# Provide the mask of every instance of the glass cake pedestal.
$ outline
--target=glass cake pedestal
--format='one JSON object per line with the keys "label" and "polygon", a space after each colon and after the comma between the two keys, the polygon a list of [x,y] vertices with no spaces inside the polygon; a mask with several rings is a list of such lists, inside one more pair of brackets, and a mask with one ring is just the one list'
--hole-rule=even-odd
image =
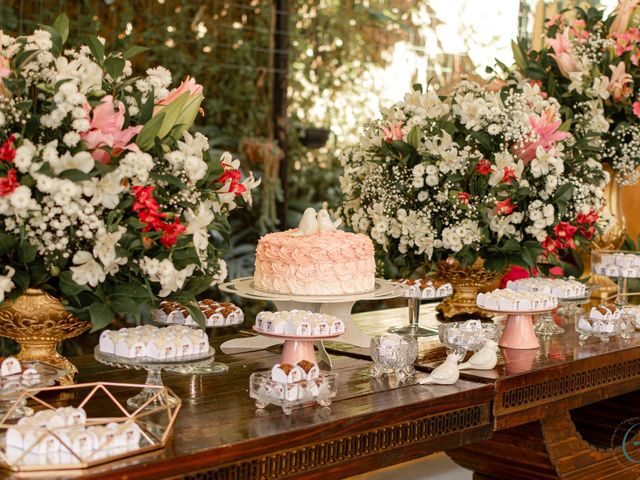
{"label": "glass cake pedestal", "polygon": [[[261,410],[272,404],[280,406],[284,414],[289,415],[296,406],[316,404],[326,407],[330,405],[337,392],[337,374],[320,371],[317,378],[293,383],[286,383],[275,381],[271,378],[271,370],[252,373],[250,379],[250,397],[254,399],[257,408]],[[284,342],[279,364],[295,365],[302,361],[307,361],[317,365],[317,361],[314,348],[314,342],[336,338],[345,334],[331,334],[319,336],[299,336],[266,332],[254,327],[255,332],[268,338],[277,339]]]}
{"label": "glass cake pedestal", "polygon": [[[580,313],[580,306],[588,302],[591,294],[589,290],[585,295],[580,297],[558,298],[558,306],[556,311],[563,316],[574,317]],[[559,335],[565,332],[565,329],[555,323],[552,316],[552,311],[539,316],[534,326],[534,330],[536,334],[544,336],[550,336]]]}
{"label": "glass cake pedestal", "polygon": [[513,311],[490,309],[478,305],[479,308],[491,313],[503,315],[507,315],[505,326],[499,342],[499,346],[504,348],[525,350],[528,349],[538,349],[540,345],[534,329],[534,316],[549,313],[557,307],[536,310],[522,311]]}
{"label": "glass cake pedestal", "polygon": [[[271,301],[275,304],[278,311],[303,310],[335,316],[344,321],[346,333],[340,338],[341,342],[368,349],[372,336],[363,333],[353,322],[351,316],[351,311],[356,302],[362,300],[381,300],[395,298],[403,295],[407,287],[396,285],[384,279],[376,279],[374,291],[358,294],[348,295],[308,296],[270,293],[256,289],[253,282],[253,277],[244,277],[220,285],[219,290],[245,298],[257,300]],[[282,343],[284,339],[277,337],[260,337],[240,338],[227,341],[220,346],[223,351],[244,350],[261,350]],[[322,341],[316,339],[316,345],[319,349],[320,359],[331,367],[332,363]]]}
{"label": "glass cake pedestal", "polygon": [[[97,361],[103,364],[125,369],[133,369],[138,370],[143,369],[147,371],[147,376],[145,384],[151,386],[163,386],[161,374],[162,370],[169,370],[177,367],[192,368],[199,368],[213,361],[215,354],[215,350],[210,346],[208,353],[182,357],[174,360],[157,360],[149,358],[128,358],[101,352],[98,345],[94,350],[94,355]],[[171,406],[175,400],[171,397],[162,397],[157,395],[157,388],[145,388],[138,394],[132,397],[127,400],[127,405],[134,410],[138,409],[151,399],[153,399],[145,408],[153,408]]]}
{"label": "glass cake pedestal", "polygon": [[415,337],[425,337],[438,335],[438,331],[435,329],[430,329],[422,327],[419,324],[421,303],[439,303],[451,295],[447,295],[438,297],[423,298],[417,294],[413,296],[406,293],[406,297],[408,301],[408,306],[409,324],[401,327],[390,327],[387,331],[390,333],[401,335],[407,335]]}

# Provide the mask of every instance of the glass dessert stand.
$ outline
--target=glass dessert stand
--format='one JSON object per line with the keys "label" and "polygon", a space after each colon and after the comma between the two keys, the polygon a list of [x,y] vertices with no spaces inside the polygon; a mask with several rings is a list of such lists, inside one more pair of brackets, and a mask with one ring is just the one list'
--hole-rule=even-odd
{"label": "glass dessert stand", "polygon": [[4,416],[17,401],[18,403],[11,413],[6,419],[14,419],[33,415],[34,410],[27,406],[27,396],[21,395],[25,390],[34,391],[51,386],[58,380],[68,375],[66,370],[57,369],[49,365],[38,362],[22,362],[23,368],[32,368],[38,372],[38,376],[36,380],[30,380],[20,374],[0,377],[0,416]]}
{"label": "glass dessert stand", "polygon": [[[216,375],[228,372],[229,366],[223,363],[214,361],[212,357],[209,362],[203,362],[196,364],[192,364],[188,363],[184,364],[179,364],[173,367],[166,368],[165,370],[174,373],[193,375]],[[241,324],[243,322],[235,322],[237,323],[226,325],[208,325],[207,328],[220,328],[236,326]],[[167,322],[161,320],[156,316],[153,321],[164,326],[178,325],[176,323]],[[201,328],[197,325],[186,325],[187,327],[195,329]]]}
{"label": "glass dessert stand", "polygon": [[522,311],[511,311],[490,309],[478,306],[488,312],[495,314],[507,316],[505,326],[499,342],[500,347],[515,349],[538,349],[540,345],[534,329],[534,324],[533,317],[551,312],[555,307],[536,310]]}
{"label": "glass dessert stand", "polygon": [[[558,302],[557,313],[563,317],[574,318],[580,313],[580,307],[590,300],[591,293],[589,289],[586,294],[580,297],[562,298],[558,297]],[[557,325],[553,319],[552,312],[547,312],[539,316],[534,326],[535,333],[544,336],[552,336],[561,334],[565,332],[564,328]]]}
{"label": "glass dessert stand", "polygon": [[[175,360],[158,360],[147,358],[129,358],[103,353],[99,350],[99,345],[94,348],[94,355],[97,361],[106,365],[113,366],[119,368],[140,370],[143,369],[147,371],[147,378],[145,384],[151,386],[163,386],[161,374],[162,370],[169,370],[181,366],[187,368],[198,368],[209,363],[214,359],[215,351],[211,346],[208,353],[183,357]],[[157,388],[145,388],[138,394],[128,399],[126,404],[131,408],[136,410],[142,406],[151,398],[154,399],[144,408],[153,408],[171,406],[176,400],[172,397],[162,397],[157,395]]]}
{"label": "glass dessert stand", "polygon": [[[280,406],[284,414],[289,415],[295,407],[315,402],[322,406],[328,407],[337,393],[337,374],[320,371],[317,378],[290,383],[277,382],[271,378],[271,371],[253,372],[250,377],[250,397],[254,399],[257,409],[263,409],[272,404]],[[268,338],[277,339],[284,342],[280,364],[296,365],[300,362],[305,361],[317,365],[314,347],[314,342],[336,338],[344,334],[330,334],[322,336],[298,336],[265,332],[254,327],[254,331]]]}
{"label": "glass dessert stand", "polygon": [[[336,316],[344,321],[346,333],[340,338],[341,342],[368,349],[372,337],[363,333],[353,322],[351,318],[351,310],[356,302],[362,300],[381,300],[395,298],[403,295],[407,287],[396,285],[384,279],[376,279],[374,291],[359,294],[335,296],[312,296],[279,294],[262,291],[255,288],[253,282],[253,277],[244,277],[220,285],[220,290],[229,293],[237,295],[244,298],[274,302],[278,311],[304,310]],[[240,338],[227,341],[220,346],[223,351],[239,350],[257,350],[264,349],[283,342],[282,337],[264,336],[247,338]],[[315,339],[320,355],[320,359],[331,367],[332,363],[322,341]]]}
{"label": "glass dessert stand", "polygon": [[438,335],[438,331],[434,329],[430,329],[422,327],[419,324],[421,303],[439,303],[451,295],[427,298],[422,298],[419,292],[417,293],[410,292],[405,294],[405,298],[407,296],[408,304],[409,324],[401,327],[390,327],[388,330],[389,333],[393,333],[401,335],[409,335],[415,337],[425,337]]}

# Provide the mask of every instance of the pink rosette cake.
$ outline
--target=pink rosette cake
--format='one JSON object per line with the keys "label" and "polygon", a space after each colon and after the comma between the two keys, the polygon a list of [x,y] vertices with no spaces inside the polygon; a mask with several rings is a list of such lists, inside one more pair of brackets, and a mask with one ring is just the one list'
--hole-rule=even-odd
{"label": "pink rosette cake", "polygon": [[[265,235],[259,240],[256,255],[254,285],[256,289],[272,293],[303,295],[341,295],[362,293],[375,290],[375,267],[373,243],[367,236],[336,230],[334,225],[321,220],[329,216],[323,211],[318,212],[318,220],[314,223],[316,212],[308,208],[299,228]],[[312,219],[310,226],[304,222],[310,218]]]}

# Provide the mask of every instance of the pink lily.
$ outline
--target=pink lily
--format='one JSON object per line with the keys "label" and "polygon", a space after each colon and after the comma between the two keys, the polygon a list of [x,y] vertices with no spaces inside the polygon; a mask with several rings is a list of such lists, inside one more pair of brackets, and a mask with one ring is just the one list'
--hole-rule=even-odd
{"label": "pink lily", "polygon": [[563,140],[569,136],[569,132],[559,131],[558,130],[562,123],[560,119],[554,121],[556,113],[553,107],[549,107],[539,117],[533,116],[529,117],[530,126],[539,138],[534,142],[529,142],[518,154],[521,159],[525,162],[531,161],[536,155],[536,151],[538,147],[542,147],[546,151],[550,150],[557,141]]}
{"label": "pink lily", "polygon": [[382,126],[380,127],[383,133],[384,138],[385,142],[390,142],[395,140],[400,142],[403,138],[403,134],[402,130],[403,122],[399,122],[395,124],[391,124],[387,127]]}
{"label": "pink lily", "polygon": [[562,33],[557,33],[554,39],[550,38],[546,39],[547,46],[550,46],[555,52],[549,55],[555,60],[561,74],[568,79],[570,73],[578,70],[578,65],[573,53],[573,47],[569,38],[569,31],[567,29]]}
{"label": "pink lily", "polygon": [[[125,117],[124,113],[125,109],[123,102],[118,101],[118,110],[114,110],[114,98],[110,95],[102,98],[102,103],[91,110],[89,106],[84,106],[90,121],[90,129],[80,135],[87,149],[92,151],[92,157],[97,161],[106,164],[110,163],[111,157],[116,157],[126,150],[133,151],[139,150],[135,143],[129,143],[132,138],[140,132],[143,126],[130,127],[123,130]],[[110,153],[105,148],[110,148]]]}
{"label": "pink lily", "polygon": [[[201,94],[203,91],[203,86],[196,83],[195,79],[187,76],[183,82],[176,88],[170,91],[167,96],[157,102],[154,111],[154,116],[161,108],[161,107],[169,105],[184,93],[189,92],[191,96]],[[204,115],[204,110],[200,107],[199,112]]]}
{"label": "pink lily", "polygon": [[614,101],[619,102],[631,95],[633,89],[629,86],[633,81],[631,75],[625,72],[626,67],[624,62],[620,61],[617,66],[609,66],[612,72],[611,78],[607,88],[613,95]]}
{"label": "pink lily", "polygon": [[636,117],[640,118],[640,101],[635,101],[632,106],[633,113],[637,116]]}
{"label": "pink lily", "polygon": [[635,8],[640,2],[640,0],[619,0],[619,2],[615,12],[615,18],[611,26],[610,33],[616,33],[621,34],[627,29]]}

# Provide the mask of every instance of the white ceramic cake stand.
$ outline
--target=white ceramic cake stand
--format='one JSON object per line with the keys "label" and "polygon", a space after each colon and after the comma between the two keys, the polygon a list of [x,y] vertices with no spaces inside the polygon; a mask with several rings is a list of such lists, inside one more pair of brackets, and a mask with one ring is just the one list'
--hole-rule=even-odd
{"label": "white ceramic cake stand", "polygon": [[[376,279],[374,290],[359,294],[346,295],[308,296],[271,293],[259,290],[254,287],[253,277],[244,277],[219,285],[220,290],[245,298],[257,300],[271,301],[275,304],[278,311],[303,310],[335,316],[343,320],[345,327],[345,333],[340,337],[341,342],[365,348],[369,347],[372,336],[363,333],[353,322],[351,316],[351,310],[356,302],[362,300],[381,300],[395,298],[403,295],[407,287],[394,284],[384,279]],[[249,350],[257,350],[264,349],[284,342],[281,338],[262,336],[233,339],[221,344],[221,350],[228,351],[236,349]],[[316,343],[319,350],[321,360],[331,367],[331,360],[321,340]]]}
{"label": "white ceramic cake stand", "polygon": [[551,312],[555,307],[538,310],[522,311],[510,311],[490,309],[478,305],[479,308],[492,313],[507,315],[507,318],[503,332],[498,345],[505,348],[526,350],[527,349],[538,349],[540,345],[534,329],[533,317],[539,315]]}

